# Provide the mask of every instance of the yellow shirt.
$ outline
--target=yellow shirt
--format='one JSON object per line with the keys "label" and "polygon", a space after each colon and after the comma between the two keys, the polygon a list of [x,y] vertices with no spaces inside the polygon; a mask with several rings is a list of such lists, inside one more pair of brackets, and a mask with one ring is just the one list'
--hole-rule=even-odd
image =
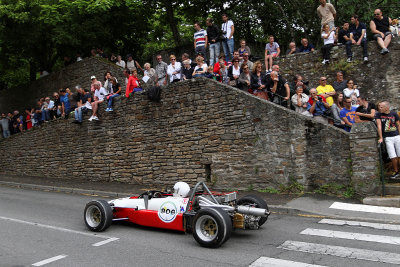
{"label": "yellow shirt", "polygon": [[[331,92],[335,92],[334,88],[330,85],[322,86],[321,85],[316,88],[318,95]],[[327,99],[326,100],[329,105],[329,106],[333,106],[331,105],[335,102],[333,102],[333,98],[330,96],[325,98]]]}

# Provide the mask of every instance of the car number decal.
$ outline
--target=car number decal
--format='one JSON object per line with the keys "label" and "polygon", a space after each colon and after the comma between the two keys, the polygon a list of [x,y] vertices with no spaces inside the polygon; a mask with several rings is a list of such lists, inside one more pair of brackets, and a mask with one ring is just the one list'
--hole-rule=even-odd
{"label": "car number decal", "polygon": [[175,220],[176,216],[178,212],[176,206],[173,202],[169,201],[165,202],[160,206],[159,212],[158,210],[158,215],[161,220],[166,223],[169,223]]}

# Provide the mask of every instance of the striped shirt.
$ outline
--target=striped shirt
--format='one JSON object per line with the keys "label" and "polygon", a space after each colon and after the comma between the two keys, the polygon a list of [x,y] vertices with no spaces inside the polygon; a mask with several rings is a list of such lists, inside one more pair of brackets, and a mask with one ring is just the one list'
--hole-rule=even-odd
{"label": "striped shirt", "polygon": [[207,34],[206,30],[202,29],[194,33],[194,38],[196,45],[196,47],[205,46],[205,39],[207,35]]}

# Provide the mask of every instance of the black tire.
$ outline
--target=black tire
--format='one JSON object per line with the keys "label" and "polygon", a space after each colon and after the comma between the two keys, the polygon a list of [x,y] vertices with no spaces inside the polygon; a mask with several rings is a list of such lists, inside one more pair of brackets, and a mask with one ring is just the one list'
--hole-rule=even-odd
{"label": "black tire", "polygon": [[87,203],[84,213],[84,218],[86,226],[92,231],[96,232],[100,232],[105,230],[112,224],[113,213],[111,208],[107,201],[103,200],[97,200]]}
{"label": "black tire", "polygon": [[[259,208],[265,209],[269,212],[267,204],[264,199],[256,195],[247,195],[241,198],[237,201],[237,205],[249,206]],[[267,221],[267,217],[261,217],[259,221],[259,226],[261,226]]]}
{"label": "black tire", "polygon": [[217,208],[205,208],[199,210],[194,217],[192,225],[192,232],[195,239],[201,246],[209,248],[215,248],[219,247],[230,238],[232,231],[232,221],[229,215],[224,210]]}

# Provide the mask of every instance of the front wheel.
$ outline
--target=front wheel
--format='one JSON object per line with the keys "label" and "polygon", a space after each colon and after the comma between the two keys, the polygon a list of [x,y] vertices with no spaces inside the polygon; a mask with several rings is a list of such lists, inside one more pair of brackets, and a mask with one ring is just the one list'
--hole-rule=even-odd
{"label": "front wheel", "polygon": [[111,208],[107,201],[103,200],[96,200],[88,203],[85,208],[84,214],[84,218],[86,226],[92,231],[96,232],[100,232],[105,230],[112,224],[113,213]]}
{"label": "front wheel", "polygon": [[[268,212],[268,208],[267,204],[264,199],[256,195],[247,195],[241,198],[237,201],[237,205],[240,205],[253,207],[257,208],[266,209]],[[261,226],[267,221],[267,217],[261,217],[259,220],[258,225]]]}
{"label": "front wheel", "polygon": [[232,222],[229,216],[226,212],[221,209],[215,208],[203,208],[205,209],[200,209],[198,213],[194,216],[192,228],[194,238],[201,246],[210,248],[214,248],[219,247],[225,242],[229,239],[232,232]]}

